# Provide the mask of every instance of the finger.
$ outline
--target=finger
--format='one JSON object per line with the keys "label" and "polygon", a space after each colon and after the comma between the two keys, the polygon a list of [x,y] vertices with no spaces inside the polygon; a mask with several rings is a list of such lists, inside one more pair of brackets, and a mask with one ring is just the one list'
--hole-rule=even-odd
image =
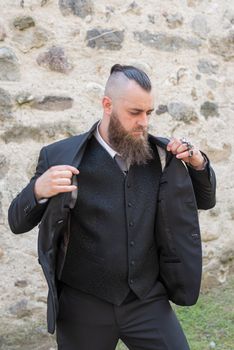
{"label": "finger", "polygon": [[171,146],[170,147],[170,151],[174,154],[178,153],[177,152],[178,147],[181,146],[181,141],[177,139],[174,139],[174,140]]}
{"label": "finger", "polygon": [[[193,155],[194,157],[194,152],[193,150],[189,150],[184,152],[183,152],[176,155],[176,158],[181,159],[188,158],[192,158]],[[193,152],[192,156],[190,156],[190,152],[192,151]]]}
{"label": "finger", "polygon": [[57,166],[53,166],[49,169],[53,170],[62,171],[66,170],[64,171],[68,170],[72,172],[74,174],[78,174],[79,172],[80,171],[76,168],[72,166],[68,165],[55,165]]}
{"label": "finger", "polygon": [[71,192],[75,190],[77,190],[77,186],[71,185],[69,186],[55,186],[54,189],[56,193]]}
{"label": "finger", "polygon": [[71,179],[69,178],[55,178],[57,179],[53,179],[52,182],[54,185],[59,186],[67,186],[71,185]]}
{"label": "finger", "polygon": [[171,138],[168,144],[167,145],[167,150],[170,151],[171,150],[171,146],[172,146],[175,140],[175,138]]}
{"label": "finger", "polygon": [[73,173],[69,170],[64,171],[60,170],[62,171],[55,171],[53,174],[53,178],[57,179],[58,178],[71,178],[73,175]]}
{"label": "finger", "polygon": [[177,149],[177,153],[181,153],[188,150],[187,144],[183,143],[181,143],[179,147]]}

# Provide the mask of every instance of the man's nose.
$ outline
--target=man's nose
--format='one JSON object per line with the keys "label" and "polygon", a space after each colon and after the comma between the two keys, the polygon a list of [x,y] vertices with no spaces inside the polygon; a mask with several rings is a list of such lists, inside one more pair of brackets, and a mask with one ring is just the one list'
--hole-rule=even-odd
{"label": "man's nose", "polygon": [[148,116],[145,112],[144,114],[142,114],[140,119],[138,121],[138,125],[142,126],[143,127],[147,127],[148,125]]}

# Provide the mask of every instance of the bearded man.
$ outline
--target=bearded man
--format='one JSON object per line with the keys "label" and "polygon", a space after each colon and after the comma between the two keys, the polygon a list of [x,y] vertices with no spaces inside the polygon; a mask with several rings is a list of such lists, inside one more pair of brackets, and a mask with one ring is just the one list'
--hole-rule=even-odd
{"label": "bearded man", "polygon": [[120,338],[130,350],[188,350],[189,346],[181,327],[170,305],[169,300],[181,305],[193,305],[198,298],[201,278],[201,243],[197,209],[209,209],[215,205],[215,175],[207,156],[185,139],[168,139],[156,137],[148,133],[149,118],[154,109],[154,101],[150,79],[143,71],[135,67],[116,64],[112,67],[102,102],[103,118],[94,124],[88,132],[52,144],[42,148],[35,174],[30,182],[12,202],[9,209],[9,223],[12,231],[17,234],[28,231],[40,223],[38,246],[39,260],[48,283],[48,331],[52,334],[56,328],[58,350],[114,350]]}

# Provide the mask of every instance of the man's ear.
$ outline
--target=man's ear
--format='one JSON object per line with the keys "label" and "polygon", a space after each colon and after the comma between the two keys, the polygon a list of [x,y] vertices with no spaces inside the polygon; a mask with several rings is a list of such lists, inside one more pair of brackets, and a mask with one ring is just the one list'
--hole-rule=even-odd
{"label": "man's ear", "polygon": [[112,102],[111,98],[107,97],[109,96],[104,96],[102,100],[102,104],[104,113],[105,114],[110,116],[112,112]]}

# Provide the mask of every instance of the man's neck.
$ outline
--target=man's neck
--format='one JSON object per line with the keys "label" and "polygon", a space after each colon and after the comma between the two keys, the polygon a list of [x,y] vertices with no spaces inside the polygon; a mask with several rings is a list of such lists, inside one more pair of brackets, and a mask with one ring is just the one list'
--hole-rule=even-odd
{"label": "man's neck", "polygon": [[98,130],[100,134],[100,135],[107,144],[111,147],[112,147],[112,146],[109,140],[108,135],[108,126],[106,122],[102,119],[99,125],[98,126]]}

